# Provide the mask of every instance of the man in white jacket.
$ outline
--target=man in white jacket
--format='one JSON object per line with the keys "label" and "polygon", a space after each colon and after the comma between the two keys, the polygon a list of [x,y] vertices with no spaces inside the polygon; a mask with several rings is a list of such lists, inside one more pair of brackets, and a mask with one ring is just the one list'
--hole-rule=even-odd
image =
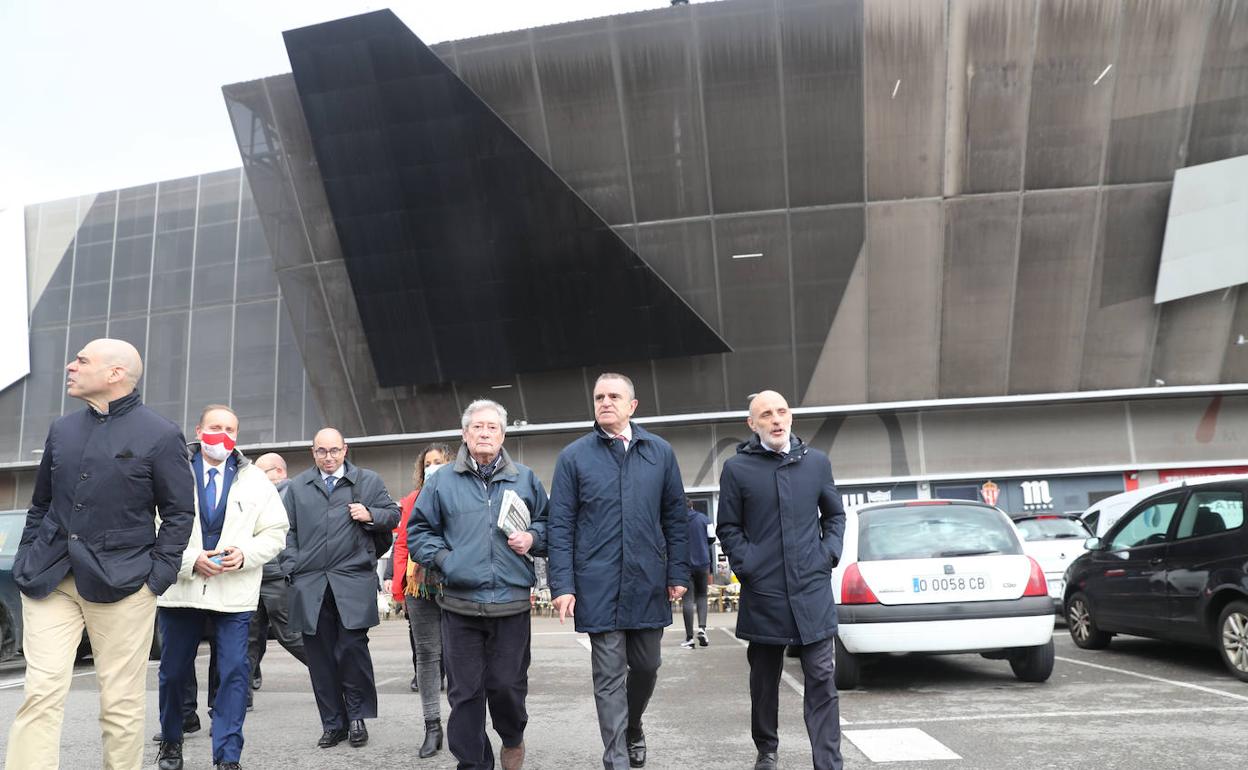
{"label": "man in white jacket", "polygon": [[250,676],[247,648],[250,619],[258,601],[263,565],[283,549],[289,522],[279,495],[264,473],[234,448],[238,433],[238,416],[226,405],[206,406],[196,428],[197,442],[191,444],[193,474],[197,482],[196,515],[190,541],[185,551],[177,581],[157,602],[162,645],[159,675],[159,694],[162,741],[158,755],[159,770],[182,770],[182,699],[187,677],[193,672],[199,643],[210,620],[216,646],[219,684],[212,711],[212,758],[216,770],[238,770],[243,742],[242,733]]}

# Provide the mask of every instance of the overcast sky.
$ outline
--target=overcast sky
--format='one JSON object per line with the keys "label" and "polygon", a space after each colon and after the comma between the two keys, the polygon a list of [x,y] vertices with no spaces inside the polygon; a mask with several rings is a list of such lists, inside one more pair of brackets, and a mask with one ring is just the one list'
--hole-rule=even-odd
{"label": "overcast sky", "polygon": [[220,91],[222,85],[291,71],[281,31],[389,6],[428,44],[516,29],[666,6],[670,0],[399,0],[391,3],[343,0],[0,0],[0,204],[0,208],[46,201],[238,166],[240,161]]}

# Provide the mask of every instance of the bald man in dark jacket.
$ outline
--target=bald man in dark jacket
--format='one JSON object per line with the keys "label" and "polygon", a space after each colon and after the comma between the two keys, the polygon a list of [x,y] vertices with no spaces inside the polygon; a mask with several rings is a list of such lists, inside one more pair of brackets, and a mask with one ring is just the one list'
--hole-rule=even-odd
{"label": "bald man in dark jacket", "polygon": [[767,390],[752,399],[748,423],[755,436],[738,447],[737,454],[726,462],[721,474],[717,534],[743,587],[735,635],[749,642],[752,735],[758,751],[755,770],[775,770],[778,744],[778,691],[786,645],[799,645],[804,676],[804,715],[811,744],[814,770],[841,770],[838,696],[834,679],[836,608],[831,588],[831,571],[840,558],[846,518],[827,455],[810,447],[791,435],[792,415],[782,395]]}

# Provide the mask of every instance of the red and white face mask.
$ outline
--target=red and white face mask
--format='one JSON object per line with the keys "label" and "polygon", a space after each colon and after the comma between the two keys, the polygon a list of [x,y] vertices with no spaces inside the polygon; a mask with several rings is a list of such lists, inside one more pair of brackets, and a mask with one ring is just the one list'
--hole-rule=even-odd
{"label": "red and white face mask", "polygon": [[225,432],[204,432],[200,434],[201,450],[205,456],[217,462],[222,462],[231,454],[237,443]]}

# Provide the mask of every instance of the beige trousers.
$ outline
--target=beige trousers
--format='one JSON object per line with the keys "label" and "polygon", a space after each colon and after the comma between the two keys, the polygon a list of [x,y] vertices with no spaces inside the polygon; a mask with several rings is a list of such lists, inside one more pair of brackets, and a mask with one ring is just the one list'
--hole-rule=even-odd
{"label": "beige trousers", "polygon": [[116,603],[92,603],[78,595],[72,574],[44,599],[32,599],[23,594],[23,644],[26,663],[24,701],[9,732],[5,767],[24,770],[58,769],[60,744],[66,697],[71,683],[74,660],[84,626],[89,634],[100,693],[100,723],[103,739],[103,767],[107,770],[137,770],[142,766],[147,661],[152,639],[157,598],[147,586]]}

